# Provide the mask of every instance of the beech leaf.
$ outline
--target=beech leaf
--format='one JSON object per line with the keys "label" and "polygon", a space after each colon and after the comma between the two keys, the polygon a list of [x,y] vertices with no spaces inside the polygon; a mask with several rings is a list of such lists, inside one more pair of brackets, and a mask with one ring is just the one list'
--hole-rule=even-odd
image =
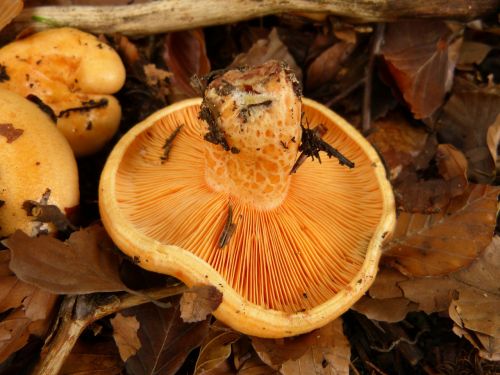
{"label": "beech leaf", "polygon": [[62,242],[50,236],[30,237],[21,231],[17,231],[3,242],[11,251],[10,267],[18,278],[28,283],[57,294],[85,294],[97,292],[107,292],[128,290],[119,278],[119,257],[112,252],[113,245],[102,226],[95,225],[73,233],[66,242]]}
{"label": "beech leaf", "polygon": [[140,348],[141,344],[137,334],[140,324],[134,316],[124,316],[118,312],[115,317],[110,320],[110,322],[113,328],[113,337],[118,348],[121,359],[125,362],[130,357],[136,354]]}
{"label": "beech leaf", "polygon": [[405,298],[400,297],[383,299],[374,299],[364,295],[352,308],[353,310],[363,314],[372,320],[391,322],[398,322],[405,319],[406,315],[410,312],[417,311],[419,305]]}
{"label": "beech leaf", "polygon": [[386,246],[385,261],[404,274],[415,276],[434,276],[446,274],[468,266],[489,244],[493,236],[498,209],[498,196],[500,188],[484,185],[470,185],[462,196],[453,198],[447,206],[439,212],[433,215],[401,213],[398,218],[393,238]]}
{"label": "beech leaf", "polygon": [[191,288],[182,295],[180,302],[180,307],[181,317],[184,322],[191,323],[205,320],[209,314],[210,314],[219,306],[222,301],[222,294],[216,287],[209,285],[199,285]]}
{"label": "beech leaf", "polygon": [[140,324],[138,335],[141,343],[141,347],[136,354],[128,359],[126,363],[127,371],[135,375],[162,375],[175,374],[182,365],[190,352],[201,344],[207,335],[209,327],[209,319],[196,323],[184,323],[180,317],[180,307],[178,298],[173,298],[171,302],[171,307],[167,309],[161,308],[151,303],[125,310],[121,313],[126,316],[135,316]]}
{"label": "beech leaf", "polygon": [[471,91],[460,91],[453,94],[443,108],[442,114],[437,121],[436,130],[445,143],[450,143],[460,150],[464,152],[469,164],[468,174],[470,178],[478,182],[485,183],[491,182],[495,173],[495,160],[491,155],[487,141],[487,134],[489,127],[494,124],[500,112],[500,93],[494,90],[486,91],[475,90]]}
{"label": "beech leaf", "polygon": [[196,364],[194,373],[195,375],[202,374],[207,375],[214,374],[227,373],[227,369],[228,365],[227,361],[232,352],[232,344],[241,338],[241,334],[223,326],[222,326],[216,322],[210,327],[210,332],[202,344]]}
{"label": "beech leaf", "polygon": [[387,24],[386,28],[385,43],[382,48],[381,52],[392,76],[403,96],[416,118],[427,118],[442,105],[445,95],[451,87],[454,69],[458,56],[458,51],[460,39],[456,41],[452,38],[452,32],[443,21],[431,20],[409,20]]}

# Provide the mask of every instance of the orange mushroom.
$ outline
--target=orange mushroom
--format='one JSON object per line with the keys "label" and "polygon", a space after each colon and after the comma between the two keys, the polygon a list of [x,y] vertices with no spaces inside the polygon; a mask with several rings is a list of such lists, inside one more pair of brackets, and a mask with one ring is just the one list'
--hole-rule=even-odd
{"label": "orange mushroom", "polygon": [[[382,164],[374,149],[352,126],[327,108],[311,100],[301,98],[294,76],[278,62],[270,62],[256,68],[229,71],[212,81],[205,92],[204,100],[191,99],[174,104],[154,114],[133,128],[120,140],[107,161],[100,181],[100,209],[104,224],[117,245],[146,269],[175,276],[189,285],[209,283],[223,291],[223,302],[214,313],[216,317],[240,332],[262,337],[283,337],[307,332],[326,324],[347,310],[367,289],[375,277],[382,244],[394,227],[395,217],[393,194]],[[326,133],[323,139],[356,164],[352,170],[340,165],[336,159],[306,160],[294,174],[290,173],[298,157],[302,130],[311,137],[311,130],[301,120],[303,116],[311,126],[321,124]]]}

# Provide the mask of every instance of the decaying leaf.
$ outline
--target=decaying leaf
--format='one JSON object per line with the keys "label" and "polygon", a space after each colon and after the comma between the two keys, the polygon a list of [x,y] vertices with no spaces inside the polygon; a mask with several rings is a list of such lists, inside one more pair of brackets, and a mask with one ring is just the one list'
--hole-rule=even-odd
{"label": "decaying leaf", "polygon": [[124,316],[118,312],[115,317],[110,320],[110,322],[113,328],[113,337],[118,348],[121,359],[126,362],[128,358],[136,354],[140,348],[141,344],[137,334],[140,324],[134,316]]}
{"label": "decaying leaf", "polygon": [[500,113],[496,118],[495,122],[488,128],[487,133],[487,145],[490,152],[491,156],[495,163],[496,167],[496,175],[500,174],[499,173],[500,165],[500,159],[498,153],[498,148],[500,141]]}
{"label": "decaying leaf", "polygon": [[128,359],[126,363],[127,371],[135,375],[162,375],[175,374],[191,351],[200,345],[207,336],[209,327],[209,319],[196,323],[184,323],[180,317],[179,298],[171,299],[171,307],[167,309],[151,304],[144,305],[128,309],[121,313],[126,316],[135,316],[140,324],[138,335],[141,343],[141,347],[136,354]]}
{"label": "decaying leaf", "polygon": [[62,375],[117,375],[122,374],[124,365],[120,358],[117,348],[112,341],[96,342],[88,343],[82,340],[79,340],[68,357],[63,366],[60,373]]}
{"label": "decaying leaf", "polygon": [[487,44],[482,43],[474,41],[464,41],[461,47],[459,58],[457,64],[457,68],[461,70],[473,70],[474,65],[479,65],[484,59],[488,54],[491,51],[492,47]]}
{"label": "decaying leaf", "polygon": [[207,285],[200,285],[191,288],[182,295],[180,302],[180,307],[181,317],[184,322],[191,323],[205,320],[209,314],[210,314],[219,306],[222,301],[222,294],[218,289],[213,286]]}
{"label": "decaying leaf", "polygon": [[230,65],[231,67],[260,65],[270,60],[285,61],[301,82],[302,78],[302,72],[289,52],[285,44],[281,41],[276,28],[274,27],[266,39],[260,39],[256,41],[248,51],[237,56]]}
{"label": "decaying leaf", "polygon": [[491,241],[496,223],[498,208],[498,203],[497,199],[500,188],[484,185],[470,185],[462,196],[453,198],[447,206],[439,212],[432,215],[401,213],[398,218],[393,239],[386,245],[385,262],[390,264],[404,274],[415,276],[434,276],[441,275],[458,270],[467,266],[488,246]]}
{"label": "decaying leaf", "polygon": [[190,80],[193,75],[203,76],[209,73],[211,69],[210,61],[207,56],[204,34],[201,29],[193,29],[166,34],[165,43],[165,49],[163,56],[165,62],[173,76],[170,78],[175,98],[177,99],[201,95],[190,85]]}
{"label": "decaying leaf", "polygon": [[428,117],[442,105],[446,93],[451,87],[453,76],[453,72],[458,56],[458,51],[461,39],[456,39],[451,29],[443,21],[425,20],[409,20],[400,22],[389,23],[386,28],[385,42],[381,51],[393,78],[415,117],[419,119]]}
{"label": "decaying leaf", "polygon": [[285,375],[292,374],[349,374],[350,352],[350,345],[343,333],[342,323],[342,319],[338,319],[319,329],[307,334],[293,338],[282,340],[269,340],[252,338],[252,344],[262,360],[267,364],[274,368],[279,369],[280,373]]}
{"label": "decaying leaf", "polygon": [[95,225],[73,233],[65,243],[49,236],[30,237],[21,231],[17,231],[3,242],[11,251],[10,267],[18,278],[28,283],[57,294],[84,294],[98,292],[122,291],[127,289],[120,279],[119,274],[119,256],[112,252],[114,246],[101,225]]}
{"label": "decaying leaf", "polygon": [[451,187],[451,196],[455,197],[463,194],[468,185],[467,174],[467,160],[462,152],[461,152],[453,146],[448,144],[440,144],[437,149],[436,156],[436,162],[439,173],[444,179],[444,180],[449,182]]}
{"label": "decaying leaf", "polygon": [[200,374],[211,375],[229,373],[229,364],[227,361],[232,352],[232,344],[241,338],[241,334],[221,325],[220,323],[216,322],[210,326],[210,332],[202,344],[195,368],[194,374],[196,375]]}
{"label": "decaying leaf", "polygon": [[444,107],[442,115],[438,119],[436,127],[439,135],[444,142],[452,144],[464,153],[468,161],[469,167],[469,178],[482,183],[488,183],[492,181],[495,171],[495,163],[488,148],[487,139],[487,134],[489,127],[495,123],[496,119],[500,112],[500,93],[494,90],[476,90],[472,91],[462,91],[454,92]]}
{"label": "decaying leaf", "polygon": [[308,67],[307,72],[306,88],[309,90],[314,90],[324,83],[334,79],[342,64],[353,50],[355,46],[353,43],[343,42],[339,42],[334,44],[321,53]]}

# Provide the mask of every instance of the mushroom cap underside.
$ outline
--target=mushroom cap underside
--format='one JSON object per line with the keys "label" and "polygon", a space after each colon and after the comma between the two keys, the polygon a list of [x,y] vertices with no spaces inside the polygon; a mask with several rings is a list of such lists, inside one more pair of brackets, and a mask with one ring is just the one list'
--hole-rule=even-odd
{"label": "mushroom cap underside", "polygon": [[[157,112],[129,131],[119,142],[108,159],[101,178],[99,204],[104,225],[119,248],[149,270],[175,276],[189,285],[210,283],[223,291],[223,302],[215,312],[216,317],[239,331],[261,337],[283,337],[307,332],[326,324],[346,311],[368,288],[376,275],[382,244],[394,227],[395,219],[394,198],[382,164],[376,152],[354,128],[326,107],[311,100],[303,99],[303,111],[311,127],[322,123],[328,130],[324,139],[355,163],[355,168],[349,169],[340,165],[336,159],[307,160],[292,177],[287,197],[282,204],[271,210],[256,209],[223,192],[215,192],[205,182],[204,135],[207,125],[198,118],[201,99],[188,99]],[[231,209],[235,228],[227,244],[220,249],[220,238],[228,224],[228,214]],[[180,124],[181,129],[171,145],[168,161],[164,157],[165,141]]]}

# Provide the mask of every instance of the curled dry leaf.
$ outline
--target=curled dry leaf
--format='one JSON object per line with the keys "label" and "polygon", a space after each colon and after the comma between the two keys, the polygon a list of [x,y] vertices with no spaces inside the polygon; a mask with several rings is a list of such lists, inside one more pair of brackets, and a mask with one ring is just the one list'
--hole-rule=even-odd
{"label": "curled dry leaf", "polygon": [[454,69],[458,55],[461,39],[453,39],[454,35],[445,22],[430,20],[414,20],[391,23],[386,26],[385,42],[381,51],[393,79],[416,118],[420,119],[429,117],[437,109],[442,105],[445,95],[451,87]]}
{"label": "curled dry leaf", "polygon": [[142,346],[137,334],[140,324],[134,316],[125,316],[118,312],[115,317],[110,320],[110,322],[113,328],[113,337],[120,354],[120,357],[125,363],[128,358],[136,354],[140,347]]}
{"label": "curled dry leaf", "polygon": [[209,285],[202,285],[193,287],[182,295],[180,302],[180,307],[181,317],[183,321],[189,323],[198,322],[206,319],[208,315],[212,313],[220,304],[222,301],[222,294],[216,287]]}
{"label": "curled dry leaf", "polygon": [[278,340],[271,340],[252,338],[252,344],[262,360],[269,365],[279,369],[280,373],[285,375],[292,374],[349,374],[350,352],[350,345],[343,333],[342,321],[340,318],[317,330],[311,333],[282,341]]}
{"label": "curled dry leaf", "polygon": [[102,342],[97,342],[87,343],[83,340],[79,340],[65,362],[61,370],[60,375],[118,375],[123,374],[123,369],[124,365],[120,358],[117,348],[111,340]]}
{"label": "curled dry leaf", "polygon": [[496,223],[498,208],[498,196],[500,188],[484,185],[470,185],[462,196],[453,198],[447,206],[439,212],[431,215],[419,214],[401,213],[398,218],[393,238],[386,246],[385,261],[406,275],[419,276],[436,276],[456,271],[467,266],[488,246],[491,241]]}
{"label": "curled dry leaf", "polygon": [[266,39],[260,39],[256,41],[248,51],[237,56],[230,65],[230,67],[247,66],[253,66],[260,65],[270,60],[285,61],[295,74],[298,80],[302,81],[302,72],[296,63],[293,57],[289,52],[285,44],[281,40],[276,29],[274,27]]}
{"label": "curled dry leaf", "polygon": [[65,243],[49,236],[30,237],[21,231],[17,231],[3,242],[11,251],[10,267],[18,278],[28,283],[57,294],[84,294],[98,292],[122,291],[127,289],[120,279],[119,274],[119,256],[113,252],[114,246],[101,225],[95,225],[73,233]]}
{"label": "curled dry leaf", "polygon": [[484,59],[488,54],[491,51],[492,47],[487,44],[482,43],[474,41],[464,41],[461,47],[459,58],[457,64],[457,69],[464,70],[472,71],[475,65],[479,65]]}
{"label": "curled dry leaf", "polygon": [[444,107],[436,126],[437,132],[444,142],[452,144],[464,153],[468,161],[469,169],[469,178],[482,183],[488,183],[492,181],[495,171],[495,163],[488,148],[487,139],[488,128],[494,124],[500,112],[500,93],[496,90],[474,90],[456,92],[452,95]]}
{"label": "curled dry leaf", "polygon": [[136,354],[128,359],[126,363],[127,372],[136,375],[162,375],[175,374],[191,351],[201,345],[208,333],[209,325],[209,319],[196,323],[184,323],[180,317],[179,299],[174,297],[171,301],[171,307],[167,309],[159,307],[151,303],[128,309],[121,313],[125,316],[135,316],[140,324],[138,335],[141,343],[141,347]]}
{"label": "curled dry leaf", "polygon": [[225,374],[230,372],[228,360],[232,352],[232,344],[241,338],[241,334],[221,325],[217,322],[211,325],[209,334],[204,341],[201,346],[200,352],[197,360],[194,373],[195,375],[202,374],[206,375]]}
{"label": "curled dry leaf", "polygon": [[440,174],[444,179],[450,183],[451,194],[452,198],[463,194],[468,185],[467,174],[467,160],[462,152],[461,152],[453,146],[448,144],[440,144],[437,149],[436,158],[437,167]]}
{"label": "curled dry leaf", "polygon": [[326,82],[330,81],[335,78],[342,65],[354,49],[355,44],[347,42],[339,42],[334,44],[321,53],[309,66],[307,70],[306,88],[309,90],[314,90]]}
{"label": "curled dry leaf", "polygon": [[209,73],[211,69],[210,62],[207,56],[204,34],[201,29],[195,29],[176,32],[167,34],[165,41],[165,49],[163,55],[166,64],[173,75],[171,78],[172,88],[176,99],[191,97],[201,95],[190,85],[190,80],[193,75],[203,76]]}

